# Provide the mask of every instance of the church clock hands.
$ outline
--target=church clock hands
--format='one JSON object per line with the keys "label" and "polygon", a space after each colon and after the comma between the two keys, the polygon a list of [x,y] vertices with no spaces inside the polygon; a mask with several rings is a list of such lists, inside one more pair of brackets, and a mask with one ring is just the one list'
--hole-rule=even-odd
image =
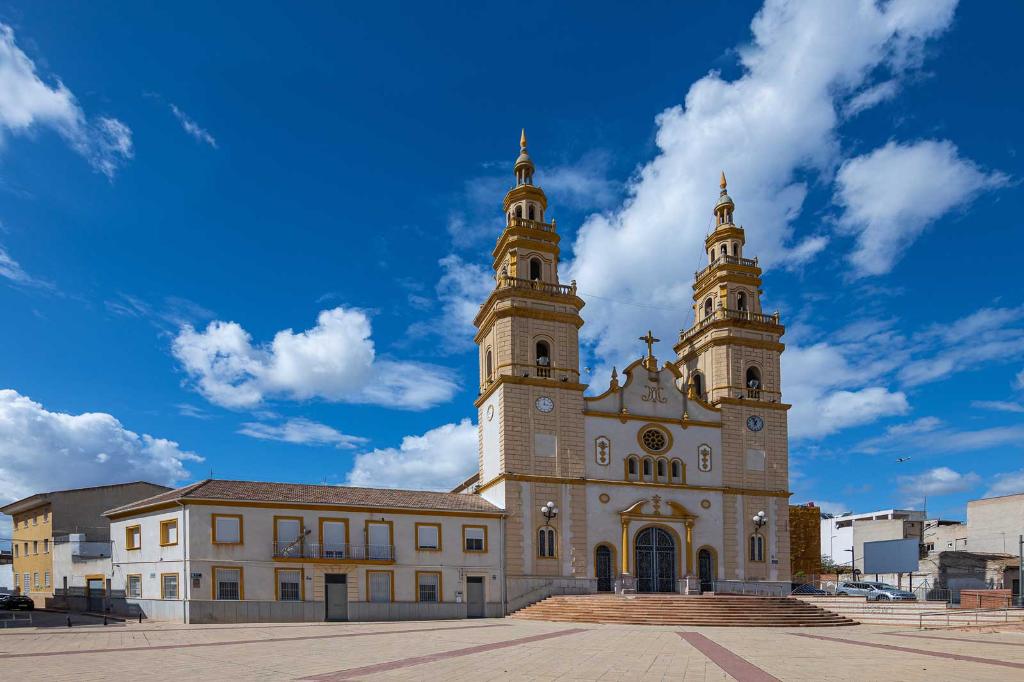
{"label": "church clock hands", "polygon": [[554,407],[554,402],[550,397],[542,396],[536,399],[535,405],[537,410],[543,413],[548,413],[552,411]]}
{"label": "church clock hands", "polygon": [[764,421],[762,417],[757,415],[753,415],[747,418],[746,424],[749,430],[756,432],[760,431],[764,425]]}

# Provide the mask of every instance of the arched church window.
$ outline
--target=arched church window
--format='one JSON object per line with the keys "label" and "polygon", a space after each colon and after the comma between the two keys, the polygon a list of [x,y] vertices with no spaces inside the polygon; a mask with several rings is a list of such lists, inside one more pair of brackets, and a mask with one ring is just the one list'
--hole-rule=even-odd
{"label": "arched church window", "polygon": [[516,206],[515,211],[516,217],[521,218],[522,218],[522,206],[520,205],[521,206]]}
{"label": "arched church window", "polygon": [[528,209],[528,217],[531,221],[535,219],[535,209],[533,205],[531,204]]}
{"label": "arched church window", "polygon": [[750,535],[749,550],[749,560],[753,562],[764,562],[764,538],[759,534]]}
{"label": "arched church window", "polygon": [[550,351],[550,347],[546,341],[541,340],[537,342],[535,347],[536,356],[537,376],[542,377],[550,377],[551,368]]}
{"label": "arched church window", "polygon": [[627,459],[627,478],[630,480],[637,480],[638,474],[638,459],[632,456]]}
{"label": "arched church window", "polygon": [[728,250],[727,245],[723,244],[720,250],[720,255],[724,257],[728,255]]}
{"label": "arched church window", "polygon": [[745,312],[747,309],[747,298],[746,293],[741,291],[737,295],[737,310]]}
{"label": "arched church window", "polygon": [[671,465],[671,479],[673,483],[678,483],[682,482],[682,463],[678,460],[672,460]]}
{"label": "arched church window", "polygon": [[692,376],[692,381],[694,389],[695,394],[699,399],[703,399],[704,395],[704,382],[701,373],[695,372]]}
{"label": "arched church window", "polygon": [[486,352],[485,359],[485,368],[486,376],[487,380],[491,380],[493,375],[492,356],[492,352],[489,347]]}
{"label": "arched church window", "polygon": [[659,459],[656,466],[657,476],[658,480],[664,480],[666,476],[666,461],[663,459]]}
{"label": "arched church window", "polygon": [[555,529],[548,527],[539,528],[538,535],[538,556],[542,558],[554,558],[556,555],[556,538]]}
{"label": "arched church window", "polygon": [[649,458],[643,458],[643,475],[645,480],[649,480],[652,475],[652,471],[653,469],[652,464],[652,460]]}
{"label": "arched church window", "polygon": [[713,309],[713,300],[709,297],[704,304],[704,316],[707,317],[711,316]]}
{"label": "arched church window", "polygon": [[530,259],[530,280],[537,281],[542,278],[542,261],[538,258],[535,257]]}
{"label": "arched church window", "polygon": [[732,247],[732,255],[738,257],[739,253],[739,246],[737,242],[733,242]]}

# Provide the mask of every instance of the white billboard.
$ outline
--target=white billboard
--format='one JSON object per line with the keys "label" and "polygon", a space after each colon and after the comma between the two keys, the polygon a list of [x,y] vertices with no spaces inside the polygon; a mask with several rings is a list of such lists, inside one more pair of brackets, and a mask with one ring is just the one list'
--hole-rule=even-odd
{"label": "white billboard", "polygon": [[919,542],[916,538],[906,539],[864,542],[863,574],[872,574],[912,572],[918,570],[919,552]]}

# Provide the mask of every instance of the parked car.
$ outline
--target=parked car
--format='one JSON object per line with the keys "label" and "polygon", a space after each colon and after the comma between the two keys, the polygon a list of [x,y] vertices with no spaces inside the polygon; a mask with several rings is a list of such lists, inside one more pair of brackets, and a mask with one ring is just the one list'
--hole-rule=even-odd
{"label": "parked car", "polygon": [[819,596],[824,596],[828,594],[828,592],[815,586],[815,585],[808,583],[801,584],[793,583],[792,586],[793,588],[791,594],[796,595]]}
{"label": "parked car", "polygon": [[839,582],[836,588],[836,595],[841,596],[861,596],[868,597],[873,588],[870,583],[862,582]]}
{"label": "parked car", "polygon": [[916,595],[911,592],[898,588],[889,584],[877,582],[866,583],[872,587],[866,598],[869,601],[917,601]]}
{"label": "parked car", "polygon": [[34,603],[32,599],[24,595],[8,594],[2,594],[0,597],[0,609],[13,610],[19,609],[34,610]]}

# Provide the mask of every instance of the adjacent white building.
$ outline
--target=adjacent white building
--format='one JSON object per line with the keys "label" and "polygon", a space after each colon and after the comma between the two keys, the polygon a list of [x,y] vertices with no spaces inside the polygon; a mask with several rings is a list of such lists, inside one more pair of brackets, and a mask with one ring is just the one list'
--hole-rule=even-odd
{"label": "adjacent white building", "polygon": [[503,511],[476,495],[257,482],[207,480],[109,511],[112,543],[111,594],[122,592],[128,609],[140,609],[149,618],[196,623],[227,622],[420,619],[501,616],[504,612],[504,578],[501,561]]}
{"label": "adjacent white building", "polygon": [[836,565],[849,565],[851,561],[851,550],[855,556],[857,568],[862,568],[864,542],[915,537],[920,538],[926,516],[925,511],[893,509],[888,509],[865,513],[847,513],[821,519],[821,554],[830,558]]}

